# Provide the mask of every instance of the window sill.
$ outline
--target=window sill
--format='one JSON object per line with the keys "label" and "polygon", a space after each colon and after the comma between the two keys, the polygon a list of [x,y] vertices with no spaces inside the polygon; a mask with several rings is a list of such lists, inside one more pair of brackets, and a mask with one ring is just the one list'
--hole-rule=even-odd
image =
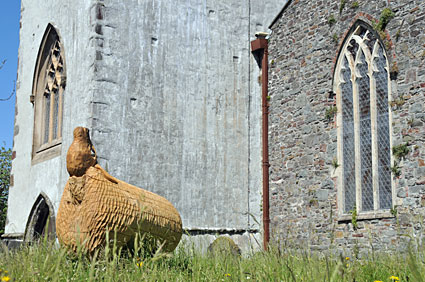
{"label": "window sill", "polygon": [[[365,212],[358,214],[356,218],[357,221],[362,220],[381,219],[388,218],[392,218],[396,217],[389,211],[391,210],[380,210],[382,211]],[[352,219],[352,215],[350,214],[343,214],[338,217],[338,222],[351,221]]]}
{"label": "window sill", "polygon": [[62,138],[53,140],[49,143],[44,144],[39,147],[36,151],[36,154],[39,154],[56,146],[60,145],[62,142]]}
{"label": "window sill", "polygon": [[54,142],[47,144],[45,144],[38,149],[33,156],[31,163],[33,165],[49,160],[61,155],[61,141],[63,140],[55,140]]}

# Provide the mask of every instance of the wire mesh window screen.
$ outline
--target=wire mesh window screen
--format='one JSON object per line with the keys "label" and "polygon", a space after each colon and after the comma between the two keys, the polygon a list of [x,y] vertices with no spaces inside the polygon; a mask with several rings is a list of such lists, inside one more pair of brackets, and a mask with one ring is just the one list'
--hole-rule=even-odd
{"label": "wire mesh window screen", "polygon": [[357,67],[360,75],[357,80],[359,103],[360,140],[361,172],[362,211],[368,211],[373,210],[374,206],[373,197],[373,187],[372,164],[372,143],[371,124],[370,101],[370,79],[368,73],[368,63],[366,62],[363,50],[361,50],[359,60]]}
{"label": "wire mesh window screen", "polygon": [[347,58],[345,56],[341,74],[342,82],[340,86],[341,87],[342,107],[343,140],[343,165],[344,199],[344,211],[347,212],[354,209],[356,197],[355,166],[354,131],[353,101],[353,90],[351,78],[351,72]]}
{"label": "wire mesh window screen", "polygon": [[391,173],[390,169],[391,165],[390,147],[389,126],[388,94],[388,73],[386,69],[387,63],[382,46],[377,45],[378,51],[378,55],[375,60],[377,71],[373,73],[376,83],[377,116],[378,154],[379,199],[379,204],[381,209],[387,209],[391,208],[392,204]]}
{"label": "wire mesh window screen", "polygon": [[44,99],[43,97],[44,103],[44,108],[45,106],[44,113],[44,132],[43,137],[44,135],[43,143],[48,143],[49,141],[49,133],[50,115],[50,91],[47,87],[45,94],[44,92]]}
{"label": "wire mesh window screen", "polygon": [[357,43],[355,39],[351,39],[348,46],[347,45],[347,49],[350,53],[354,61],[356,58],[359,47],[359,44]]}
{"label": "wire mesh window screen", "polygon": [[54,94],[54,103],[53,122],[53,139],[57,139],[58,127],[58,121],[59,103],[59,95],[58,88],[57,88],[53,90]]}
{"label": "wire mesh window screen", "polygon": [[377,40],[375,34],[376,33],[368,32],[367,34],[367,38],[368,39],[364,38],[364,41],[368,47],[368,50],[369,48],[370,52],[372,52],[374,48],[374,46]]}

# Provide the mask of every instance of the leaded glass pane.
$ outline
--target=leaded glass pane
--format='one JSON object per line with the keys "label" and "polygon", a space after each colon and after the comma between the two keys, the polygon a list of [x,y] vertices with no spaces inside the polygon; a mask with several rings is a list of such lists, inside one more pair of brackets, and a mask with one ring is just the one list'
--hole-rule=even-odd
{"label": "leaded glass pane", "polygon": [[383,52],[383,49],[379,44],[378,49],[378,56],[375,60],[377,71],[373,73],[376,83],[377,112],[378,144],[378,166],[379,188],[379,205],[381,209],[388,209],[392,207],[391,173],[390,169],[391,165],[390,147],[389,126],[388,97],[388,74],[386,68],[387,62]]}
{"label": "leaded glass pane", "polygon": [[59,97],[58,88],[56,88],[53,90],[54,96],[54,104],[53,121],[53,139],[55,139],[57,138],[58,120],[59,102]]}
{"label": "leaded glass pane", "polygon": [[373,193],[372,159],[372,145],[370,105],[370,79],[368,75],[368,66],[363,51],[361,51],[359,61],[357,67],[360,75],[357,80],[359,103],[359,114],[360,136],[361,171],[362,211],[369,211],[374,209]]}
{"label": "leaded glass pane", "polygon": [[347,47],[347,49],[351,54],[351,55],[353,58],[355,60],[359,46],[359,45],[356,41],[355,39],[351,39]]}
{"label": "leaded glass pane", "polygon": [[344,211],[347,212],[354,209],[356,197],[355,166],[354,133],[353,99],[353,90],[351,78],[351,72],[347,58],[344,56],[343,67],[341,70],[342,84],[341,82],[342,112],[343,136],[343,155],[344,187]]}
{"label": "leaded glass pane", "polygon": [[368,32],[368,33],[365,39],[365,42],[369,49],[370,53],[372,53],[376,40],[376,38],[375,33],[371,32]]}
{"label": "leaded glass pane", "polygon": [[[44,144],[49,142],[49,135],[51,134],[53,140],[58,138],[60,134],[59,129],[59,106],[60,108],[59,99],[59,94],[62,81],[62,73],[63,61],[61,57],[60,43],[57,40],[54,45],[51,47],[49,60],[48,61],[48,65],[46,78],[45,103],[45,115],[44,119],[45,121],[43,141]],[[53,112],[51,112],[50,106],[52,106]],[[50,120],[52,123],[52,127],[50,127]]]}
{"label": "leaded glass pane", "polygon": [[362,38],[363,38],[366,33],[368,30],[362,26],[359,27],[358,36]]}
{"label": "leaded glass pane", "polygon": [[44,98],[43,98],[45,102],[44,104],[45,108],[45,112],[44,129],[44,144],[49,142],[49,132],[50,114],[50,92],[47,88],[47,90],[44,94]]}

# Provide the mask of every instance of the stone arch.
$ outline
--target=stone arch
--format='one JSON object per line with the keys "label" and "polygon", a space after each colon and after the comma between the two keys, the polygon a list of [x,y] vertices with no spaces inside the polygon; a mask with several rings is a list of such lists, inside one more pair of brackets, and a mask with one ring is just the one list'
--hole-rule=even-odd
{"label": "stone arch", "polygon": [[47,231],[49,238],[55,238],[56,231],[55,228],[55,214],[53,206],[51,202],[45,193],[41,192],[34,204],[31,210],[27,223],[24,237],[24,241],[29,242],[35,241],[41,237],[44,236],[46,231]]}

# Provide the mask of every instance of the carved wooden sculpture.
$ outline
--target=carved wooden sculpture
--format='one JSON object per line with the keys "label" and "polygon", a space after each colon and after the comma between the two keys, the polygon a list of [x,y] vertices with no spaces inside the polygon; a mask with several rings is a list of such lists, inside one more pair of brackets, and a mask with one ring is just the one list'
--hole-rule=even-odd
{"label": "carved wooden sculpture", "polygon": [[67,153],[67,167],[70,177],[65,187],[57,214],[56,227],[57,235],[60,243],[76,251],[79,243],[91,253],[96,249],[106,245],[106,231],[110,231],[110,238],[114,238],[114,231],[117,235],[116,242],[119,248],[133,241],[136,233],[146,233],[164,243],[164,250],[173,251],[182,237],[182,222],[179,214],[172,204],[164,198],[158,195],[126,183],[111,176],[97,163],[96,153],[89,137],[88,128],[78,127],[74,131],[74,140]]}

